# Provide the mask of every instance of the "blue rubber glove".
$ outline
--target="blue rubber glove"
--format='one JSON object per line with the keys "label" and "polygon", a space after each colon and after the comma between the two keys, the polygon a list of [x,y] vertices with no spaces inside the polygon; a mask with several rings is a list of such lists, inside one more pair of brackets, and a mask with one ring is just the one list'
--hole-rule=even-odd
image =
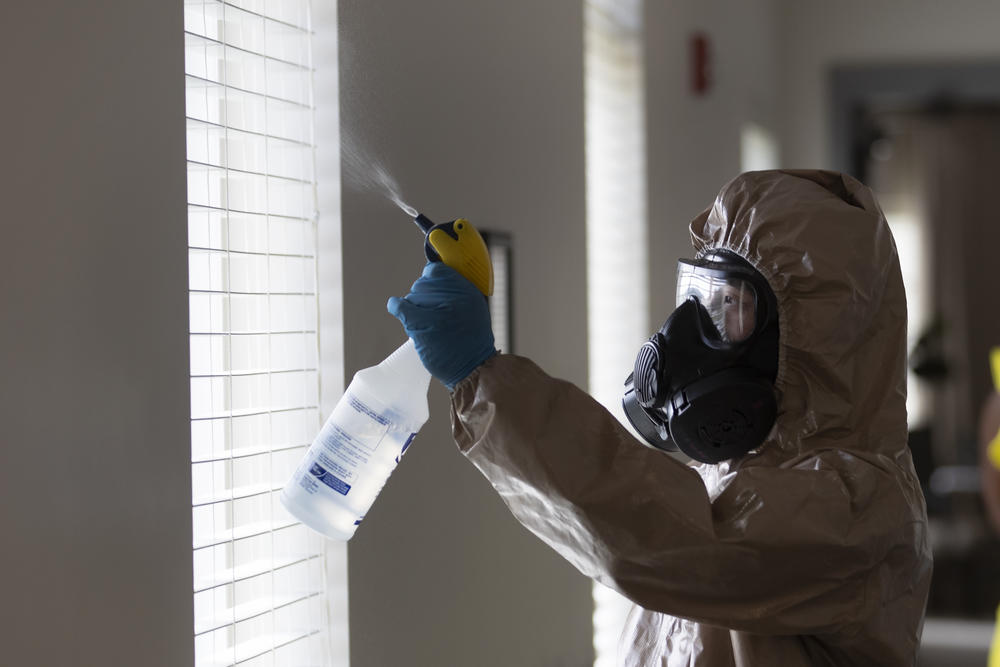
{"label": "blue rubber glove", "polygon": [[487,299],[474,285],[455,270],[440,261],[426,264],[421,276],[413,285],[409,294],[402,298],[392,297],[388,300],[387,310],[401,321],[408,336],[413,339],[422,363],[432,375],[451,389],[487,359],[496,354]]}

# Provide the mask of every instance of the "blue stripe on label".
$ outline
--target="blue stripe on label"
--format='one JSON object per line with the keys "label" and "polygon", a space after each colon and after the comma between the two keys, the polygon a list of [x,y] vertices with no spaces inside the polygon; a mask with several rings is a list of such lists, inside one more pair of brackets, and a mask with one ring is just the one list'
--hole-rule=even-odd
{"label": "blue stripe on label", "polygon": [[346,496],[350,490],[351,486],[325,469],[316,462],[310,468],[309,472],[323,483],[335,491]]}

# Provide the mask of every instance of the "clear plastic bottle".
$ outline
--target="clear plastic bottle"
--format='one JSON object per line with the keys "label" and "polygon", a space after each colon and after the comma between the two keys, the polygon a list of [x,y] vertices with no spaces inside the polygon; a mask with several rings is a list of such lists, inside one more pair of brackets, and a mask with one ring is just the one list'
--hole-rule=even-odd
{"label": "clear plastic bottle", "polygon": [[281,501],[291,514],[311,528],[333,539],[349,540],[405,451],[428,418],[427,392],[430,375],[421,363],[412,340],[408,340],[378,365],[358,371],[309,449],[295,473],[281,493]]}

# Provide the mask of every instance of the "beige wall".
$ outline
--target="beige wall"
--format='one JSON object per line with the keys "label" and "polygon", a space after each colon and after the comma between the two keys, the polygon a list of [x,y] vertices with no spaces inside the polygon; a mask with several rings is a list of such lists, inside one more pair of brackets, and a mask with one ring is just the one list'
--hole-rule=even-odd
{"label": "beige wall", "polygon": [[[344,159],[345,180],[377,158],[398,181],[405,198],[428,215],[441,221],[463,215],[482,228],[511,231],[514,242],[514,320],[517,351],[532,357],[547,371],[586,386],[582,26],[582,5],[574,0],[474,3],[452,0],[369,2],[343,0],[341,7],[341,109],[345,141],[361,149],[360,160]],[[592,661],[590,582],[519,526],[487,483],[458,452],[450,436],[446,391],[435,381],[430,392],[431,417],[349,544],[351,657],[354,667],[394,665],[584,665]],[[423,266],[422,238],[408,217],[378,194],[347,187],[343,191],[345,357],[347,374],[377,362],[405,339],[400,324],[384,311],[387,296],[404,294]]]}
{"label": "beige wall", "polygon": [[[750,120],[776,133],[778,129],[777,33],[774,0],[753,0],[737,3],[720,0],[646,0],[647,111],[650,242],[650,322],[658,328],[674,306],[676,259],[692,255],[688,225],[692,218],[711,204],[720,187],[740,172],[740,130]],[[711,58],[711,88],[704,96],[696,96],[691,92],[689,43],[693,33],[704,32],[709,39]]]}
{"label": "beige wall", "polygon": [[3,206],[0,272],[0,521],[4,541],[0,554],[0,661],[7,665],[144,666],[182,667],[193,663],[185,177],[185,160],[182,3],[121,0],[80,3],[5,2],[0,5],[0,74],[4,87],[1,115],[4,136],[0,178]]}
{"label": "beige wall", "polygon": [[992,0],[953,0],[945,3],[935,0],[842,0],[835,3],[810,0],[778,0],[778,29],[781,36],[782,123],[783,165],[793,167],[831,167],[828,77],[830,67],[835,65],[961,62],[1000,58],[1000,4]]}

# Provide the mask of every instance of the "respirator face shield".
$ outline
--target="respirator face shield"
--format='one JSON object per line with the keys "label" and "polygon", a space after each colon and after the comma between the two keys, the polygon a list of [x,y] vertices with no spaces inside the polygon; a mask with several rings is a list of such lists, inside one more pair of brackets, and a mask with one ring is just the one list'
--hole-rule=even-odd
{"label": "respirator face shield", "polygon": [[714,463],[741,456],[762,443],[773,425],[777,409],[773,385],[777,371],[778,335],[776,299],[765,279],[747,262],[731,251],[715,251],[697,260],[682,260],[678,263],[676,308],[661,328],[639,349],[632,373],[627,377],[623,405],[627,418],[649,445],[662,450],[680,451],[701,462]]}
{"label": "respirator face shield", "polygon": [[693,298],[705,309],[715,329],[715,334],[723,346],[742,342],[749,338],[757,328],[758,297],[754,277],[748,272],[720,267],[718,262],[680,260],[678,264],[676,302],[674,307],[679,307],[687,300]]}

